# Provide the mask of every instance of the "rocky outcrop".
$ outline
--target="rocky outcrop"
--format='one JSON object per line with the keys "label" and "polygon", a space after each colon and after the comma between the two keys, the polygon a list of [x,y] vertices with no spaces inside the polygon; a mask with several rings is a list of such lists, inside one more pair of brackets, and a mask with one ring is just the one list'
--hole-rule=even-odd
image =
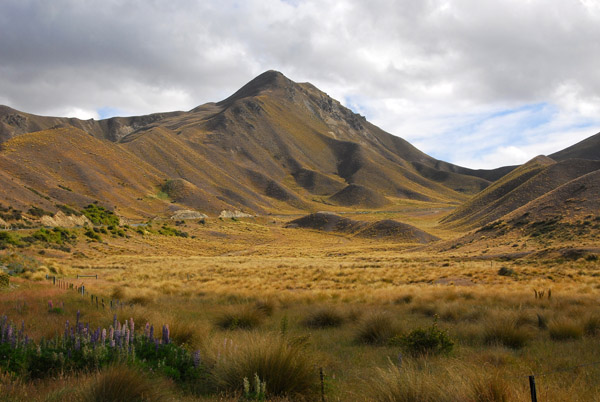
{"label": "rocky outcrop", "polygon": [[54,227],[60,226],[61,227],[76,227],[80,226],[91,225],[91,223],[88,218],[83,215],[79,216],[71,215],[67,215],[61,211],[59,211],[53,216],[45,216],[41,217],[40,222],[43,226]]}
{"label": "rocky outcrop", "polygon": [[254,215],[247,214],[242,212],[238,210],[234,211],[226,210],[224,210],[220,213],[219,218],[238,218],[251,217]]}
{"label": "rocky outcrop", "polygon": [[182,220],[201,219],[205,219],[209,217],[205,214],[201,213],[197,211],[189,210],[177,210],[171,217],[172,220]]}

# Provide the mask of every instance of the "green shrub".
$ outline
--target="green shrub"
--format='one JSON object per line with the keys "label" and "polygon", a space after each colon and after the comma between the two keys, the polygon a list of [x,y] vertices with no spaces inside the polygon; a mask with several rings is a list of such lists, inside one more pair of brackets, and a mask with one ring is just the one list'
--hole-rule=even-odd
{"label": "green shrub", "polygon": [[328,306],[329,307],[323,307],[311,313],[304,319],[303,324],[310,328],[320,328],[339,327],[344,323],[345,319],[343,315],[340,312],[333,308]]}
{"label": "green shrub", "polygon": [[86,236],[91,239],[95,241],[102,242],[102,239],[100,235],[93,230],[91,229],[87,229],[84,234]]}
{"label": "green shrub", "polygon": [[164,225],[159,229],[158,233],[162,235],[169,236],[175,236],[187,238],[189,236],[187,232],[184,232],[177,229],[169,226],[168,225]]}
{"label": "green shrub", "polygon": [[360,321],[356,329],[355,340],[358,343],[378,345],[384,345],[388,343],[390,339],[397,335],[398,333],[397,329],[393,322],[392,318],[388,314],[382,313],[377,313],[369,316]]}
{"label": "green shrub", "polygon": [[54,214],[41,208],[34,206],[33,206],[26,212],[31,215],[35,217],[51,216]]}
{"label": "green shrub", "polygon": [[0,288],[2,288],[9,287],[10,283],[10,278],[8,274],[3,272],[0,272]]}
{"label": "green shrub", "polygon": [[0,231],[0,250],[5,249],[9,246],[18,246],[22,244],[18,235],[16,234],[5,231]]}
{"label": "green shrub", "polygon": [[400,345],[406,353],[413,355],[427,355],[448,354],[453,350],[454,343],[450,338],[446,331],[438,329],[436,321],[432,326],[426,329],[418,328],[413,330],[405,335],[398,335],[390,340],[391,344]]}
{"label": "green shrub", "polygon": [[83,209],[82,212],[94,225],[119,225],[119,218],[111,211],[101,206],[94,204],[90,204]]}

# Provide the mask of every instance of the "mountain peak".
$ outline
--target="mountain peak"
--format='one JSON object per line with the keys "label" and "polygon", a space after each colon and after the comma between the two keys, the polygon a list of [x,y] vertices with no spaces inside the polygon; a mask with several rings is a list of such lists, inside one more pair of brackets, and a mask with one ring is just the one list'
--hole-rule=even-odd
{"label": "mountain peak", "polygon": [[280,72],[273,70],[269,70],[259,75],[245,85],[229,97],[222,101],[217,103],[217,105],[222,106],[230,104],[239,99],[258,95],[260,93],[265,90],[283,88],[289,87],[293,82]]}

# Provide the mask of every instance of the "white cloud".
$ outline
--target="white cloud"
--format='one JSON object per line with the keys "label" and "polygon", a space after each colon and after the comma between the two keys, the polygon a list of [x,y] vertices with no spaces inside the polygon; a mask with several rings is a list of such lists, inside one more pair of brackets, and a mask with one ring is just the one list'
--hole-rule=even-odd
{"label": "white cloud", "polygon": [[[549,144],[562,147],[600,130],[600,41],[591,39],[600,37],[600,8],[595,0],[555,0],[550,7],[546,0],[502,0],[491,2],[476,0],[342,0],[245,0],[204,1],[182,0],[144,2],[52,0],[3,0],[0,4],[0,101],[14,108],[38,114],[74,114],[93,117],[97,110],[108,108],[134,114],[190,109],[201,103],[223,99],[263,70],[278,69],[296,81],[309,81],[341,101],[346,100],[377,125],[412,142],[426,152],[443,159],[475,168],[524,162],[532,154],[544,153]],[[519,114],[495,115],[501,111],[523,109]],[[545,104],[548,109],[527,109],[536,104]]]}

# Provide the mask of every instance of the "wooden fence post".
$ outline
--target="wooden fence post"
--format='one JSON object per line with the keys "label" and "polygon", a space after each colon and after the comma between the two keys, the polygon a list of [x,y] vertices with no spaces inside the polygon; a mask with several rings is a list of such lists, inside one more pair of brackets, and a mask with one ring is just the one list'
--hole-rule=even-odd
{"label": "wooden fence post", "polygon": [[533,402],[537,402],[537,395],[536,390],[535,379],[534,375],[530,375],[529,378],[529,382],[531,394],[531,401]]}

